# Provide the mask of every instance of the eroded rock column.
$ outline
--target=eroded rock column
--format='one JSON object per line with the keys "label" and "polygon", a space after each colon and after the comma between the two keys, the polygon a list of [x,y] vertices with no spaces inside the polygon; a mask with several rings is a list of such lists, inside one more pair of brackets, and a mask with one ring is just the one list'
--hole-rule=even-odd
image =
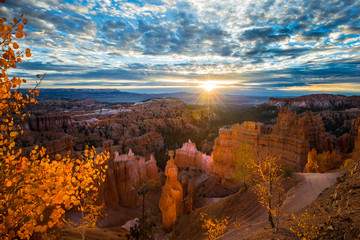
{"label": "eroded rock column", "polygon": [[162,189],[162,192],[159,204],[159,207],[162,213],[162,220],[163,226],[166,230],[170,230],[175,223],[177,217],[181,215],[183,207],[182,205],[183,193],[183,189],[180,183],[177,178],[178,173],[178,169],[175,164],[173,159],[174,151],[169,151],[170,160],[167,163],[165,170],[165,174],[167,178],[165,184]]}

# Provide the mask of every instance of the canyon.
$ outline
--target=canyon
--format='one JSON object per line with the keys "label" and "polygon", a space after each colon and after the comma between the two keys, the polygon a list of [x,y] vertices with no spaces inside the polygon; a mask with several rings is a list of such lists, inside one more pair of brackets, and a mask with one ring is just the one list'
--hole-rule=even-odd
{"label": "canyon", "polygon": [[[215,138],[214,129],[221,124],[217,115],[206,108],[201,106],[189,106],[179,100],[171,98],[163,99],[154,99],[133,104],[128,103],[120,104],[101,104],[89,99],[72,101],[68,100],[48,100],[40,101],[38,105],[31,105],[28,110],[32,113],[30,117],[20,123],[24,132],[17,141],[24,148],[36,145],[46,146],[48,154],[59,153],[65,153],[70,150],[80,156],[86,145],[95,146],[99,152],[104,141],[113,141],[113,149],[121,154],[128,153],[131,148],[135,154],[148,157],[153,154],[162,170],[165,166],[167,149],[173,149],[179,147],[190,135],[200,145],[210,134],[210,139],[207,144]],[[50,143],[56,141],[56,144]]]}
{"label": "canyon", "polygon": [[[351,98],[348,103],[342,105],[331,100],[331,109],[324,110],[310,100],[328,98],[311,96],[307,106],[311,108],[315,106],[318,111],[299,111],[297,104],[275,104],[275,102],[287,102],[287,100],[270,99],[267,107],[269,116],[276,113],[276,117],[264,122],[258,121],[239,121],[234,124],[224,124],[223,118],[209,108],[201,106],[190,106],[179,100],[170,98],[150,100],[136,103],[112,104],[102,104],[89,99],[73,101],[67,100],[44,100],[37,108],[31,107],[32,116],[21,122],[24,133],[18,140],[25,151],[35,145],[45,146],[48,155],[52,156],[58,153],[80,158],[85,145],[94,145],[97,151],[109,152],[110,158],[107,162],[106,180],[99,188],[99,202],[105,203],[109,217],[104,219],[105,226],[118,226],[136,217],[141,217],[142,197],[139,191],[145,183],[153,186],[149,192],[145,205],[147,210],[162,218],[162,225],[168,233],[177,221],[198,210],[213,205],[222,199],[242,191],[243,182],[239,178],[239,162],[243,153],[250,150],[259,153],[260,158],[269,154],[278,156],[280,162],[295,172],[324,173],[350,164],[360,151],[360,117],[355,98]],[[265,109],[262,103],[245,113]],[[168,155],[169,149],[175,152]],[[268,107],[277,107],[275,111]]]}
{"label": "canyon", "polygon": [[[320,116],[314,116],[309,110],[304,116],[300,116],[283,107],[279,112],[276,123],[272,126],[256,122],[245,122],[233,125],[227,128],[220,128],[219,135],[215,140],[212,155],[206,155],[196,149],[196,145],[189,140],[182,148],[176,150],[175,162],[179,168],[191,168],[200,169],[210,175],[212,175],[225,187],[234,191],[242,184],[236,179],[237,163],[239,160],[241,151],[245,151],[244,144],[250,144],[252,147],[252,151],[279,156],[279,161],[288,166],[292,167],[294,171],[301,172],[303,171],[308,160],[313,155],[307,156],[311,150],[330,155],[321,159],[321,173],[332,169],[339,165],[340,157],[333,149],[339,149],[339,154],[348,151],[347,149],[343,150],[340,146],[333,146],[339,142],[334,142],[327,136],[324,125]],[[326,163],[325,159],[330,159]]]}

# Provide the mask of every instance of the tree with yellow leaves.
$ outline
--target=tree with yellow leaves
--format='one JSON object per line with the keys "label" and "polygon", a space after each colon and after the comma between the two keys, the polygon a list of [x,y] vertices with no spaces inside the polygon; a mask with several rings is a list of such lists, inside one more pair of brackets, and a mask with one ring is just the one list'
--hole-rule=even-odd
{"label": "tree with yellow leaves", "polygon": [[320,236],[320,231],[319,227],[313,224],[316,218],[315,214],[311,214],[309,211],[305,210],[305,212],[298,216],[295,216],[295,214],[292,214],[292,217],[296,224],[295,226],[290,227],[290,230],[296,234],[300,239],[309,240],[316,239]]}
{"label": "tree with yellow leaves", "polygon": [[202,224],[202,229],[205,230],[205,234],[207,238],[207,240],[214,240],[218,239],[223,236],[227,227],[228,223],[228,218],[222,219],[222,220],[207,218],[207,214],[205,213],[200,213]]}
{"label": "tree with yellow leaves", "polygon": [[16,40],[27,36],[23,26],[28,22],[21,14],[20,18],[15,18],[7,24],[7,18],[0,18],[0,67],[1,71],[0,78],[0,186],[0,239],[12,239],[16,237],[23,239],[28,239],[35,234],[47,233],[52,229],[64,227],[65,219],[64,214],[66,210],[81,206],[81,199],[87,194],[93,194],[97,192],[98,181],[104,181],[105,168],[103,164],[109,156],[105,154],[96,155],[94,149],[85,150],[84,158],[75,160],[68,155],[64,156],[57,155],[54,159],[50,159],[45,149],[37,146],[28,154],[24,154],[21,148],[17,147],[15,140],[22,132],[20,124],[15,123],[28,115],[20,112],[30,103],[36,103],[35,97],[40,93],[35,89],[30,90],[28,95],[23,96],[19,89],[21,84],[27,81],[18,77],[9,77],[6,72],[12,68],[16,68],[23,58],[31,56],[30,49],[21,50]]}
{"label": "tree with yellow leaves", "polygon": [[259,202],[262,205],[267,209],[268,215],[268,219],[272,227],[276,232],[278,228],[278,223],[279,217],[281,213],[280,208],[285,197],[285,190],[283,186],[286,176],[283,169],[283,165],[278,161],[280,156],[272,154],[261,149],[249,148],[247,149],[251,149],[247,163],[249,167],[253,170],[253,179],[256,179],[258,182],[255,187],[255,193],[257,194]]}
{"label": "tree with yellow leaves", "polygon": [[253,169],[252,168],[249,164],[248,162],[252,153],[251,152],[251,146],[245,142],[244,142],[240,144],[240,150],[237,152],[238,158],[235,164],[235,171],[234,176],[237,181],[242,182],[245,190],[249,189],[248,188],[249,183],[248,183],[251,179],[253,173]]}

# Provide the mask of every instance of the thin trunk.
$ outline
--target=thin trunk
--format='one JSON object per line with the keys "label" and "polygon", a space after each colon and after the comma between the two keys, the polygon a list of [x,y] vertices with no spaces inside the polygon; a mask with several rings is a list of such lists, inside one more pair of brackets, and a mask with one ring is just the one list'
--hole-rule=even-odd
{"label": "thin trunk", "polygon": [[272,178],[271,171],[272,165],[271,167],[271,163],[270,161],[269,170],[269,181],[268,198],[268,217],[272,228],[275,228],[275,224],[274,224],[272,212],[271,213],[272,207],[271,203],[272,187]]}

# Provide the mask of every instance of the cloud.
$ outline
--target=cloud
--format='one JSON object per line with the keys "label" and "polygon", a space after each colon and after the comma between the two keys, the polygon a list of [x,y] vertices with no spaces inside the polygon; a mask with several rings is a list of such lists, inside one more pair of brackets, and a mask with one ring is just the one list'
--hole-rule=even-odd
{"label": "cloud", "polygon": [[71,81],[71,85],[87,85],[82,81],[102,79],[100,86],[115,86],[117,80],[121,86],[137,84],[129,80],[144,81],[148,85],[158,85],[157,79],[173,79],[178,85],[182,80],[192,87],[192,81],[199,81],[205,78],[214,78],[222,80],[236,80],[240,87],[247,83],[254,89],[264,83],[270,89],[282,90],[281,86],[309,86],[313,84],[352,83],[359,77],[360,21],[360,2],[353,0],[314,1],[306,0],[287,1],[283,0],[244,0],[241,5],[236,1],[199,0],[195,1],[185,0],[123,1],[104,1],[86,0],[74,3],[52,0],[16,0],[0,5],[0,14],[10,19],[22,13],[30,20],[26,27],[29,37],[18,42],[32,49],[33,59],[19,65],[18,73],[31,78],[36,71],[48,72],[49,83],[59,86],[61,79]]}
{"label": "cloud", "polygon": [[304,86],[299,86],[283,87],[279,88],[279,90],[288,91],[309,92],[316,92],[320,93],[325,92],[329,92],[334,93],[332,92],[339,93],[353,93],[360,94],[360,83],[332,83],[330,84],[312,84]]}

